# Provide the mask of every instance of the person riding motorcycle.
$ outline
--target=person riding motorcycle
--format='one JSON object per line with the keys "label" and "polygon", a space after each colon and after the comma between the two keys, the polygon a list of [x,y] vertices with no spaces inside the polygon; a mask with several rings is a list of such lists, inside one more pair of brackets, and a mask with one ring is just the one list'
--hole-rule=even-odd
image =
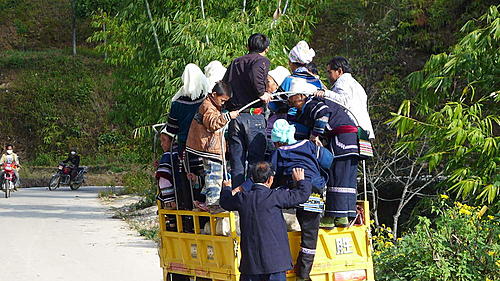
{"label": "person riding motorcycle", "polygon": [[[5,146],[6,153],[2,154],[1,158],[0,159],[0,167],[1,167],[5,164],[3,163],[14,164],[15,166],[14,171],[16,179],[15,185],[15,189],[16,191],[18,186],[19,188],[20,181],[19,172],[20,164],[18,156],[13,151],[13,146],[9,144]],[[1,170],[0,171],[0,183],[3,181],[4,173],[3,169]]]}
{"label": "person riding motorcycle", "polygon": [[62,162],[62,163],[66,164],[65,165],[69,163],[69,168],[71,168],[71,172],[70,177],[71,180],[74,180],[78,173],[80,161],[80,157],[77,153],[76,150],[71,150],[70,154],[69,154],[67,159]]}

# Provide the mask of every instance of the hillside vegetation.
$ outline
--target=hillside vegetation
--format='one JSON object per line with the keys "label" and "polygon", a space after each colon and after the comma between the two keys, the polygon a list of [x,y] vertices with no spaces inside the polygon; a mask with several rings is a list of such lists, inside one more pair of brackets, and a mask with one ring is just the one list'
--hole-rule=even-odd
{"label": "hillside vegetation", "polygon": [[[136,169],[123,178],[129,189],[147,196],[140,207],[154,204],[154,180],[150,178],[151,124],[165,121],[171,98],[180,85],[180,76],[186,64],[192,62],[203,68],[210,60],[219,60],[227,66],[233,58],[245,53],[246,38],[254,32],[263,32],[271,38],[270,59],[273,67],[287,64],[287,52],[300,40],[307,40],[316,51],[315,61],[323,78],[328,60],[337,55],[345,56],[353,66],[354,76],[367,89],[369,109],[375,129],[375,156],[367,162],[368,195],[376,234],[374,238],[377,280],[500,280],[500,200],[500,118],[499,105],[500,17],[498,1],[436,0],[342,0],[246,1],[146,0],[78,0],[74,11],[69,0],[0,0],[0,142],[13,142],[32,165],[54,165],[70,147],[85,153],[85,162],[100,165],[114,165],[113,170],[123,171],[124,162]],[[77,18],[78,54],[71,56],[71,17],[74,12]]]}

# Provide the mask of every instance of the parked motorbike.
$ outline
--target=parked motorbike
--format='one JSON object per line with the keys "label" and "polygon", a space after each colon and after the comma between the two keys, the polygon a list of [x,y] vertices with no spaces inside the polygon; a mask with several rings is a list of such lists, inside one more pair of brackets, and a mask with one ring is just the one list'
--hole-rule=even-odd
{"label": "parked motorbike", "polygon": [[16,165],[12,163],[4,163],[2,167],[2,168],[4,172],[2,180],[2,186],[1,184],[2,189],[5,193],[5,198],[7,198],[11,196],[12,189],[13,191],[15,187],[16,178],[14,170],[16,169]]}
{"label": "parked motorbike", "polygon": [[77,190],[85,181],[85,176],[84,176],[87,172],[87,167],[83,166],[78,167],[77,175],[73,178],[75,179],[71,179],[71,173],[75,167],[68,166],[64,163],[60,163],[58,167],[58,171],[53,175],[49,182],[49,186],[48,187],[50,191],[54,190],[58,188],[62,185],[67,185],[73,190]]}

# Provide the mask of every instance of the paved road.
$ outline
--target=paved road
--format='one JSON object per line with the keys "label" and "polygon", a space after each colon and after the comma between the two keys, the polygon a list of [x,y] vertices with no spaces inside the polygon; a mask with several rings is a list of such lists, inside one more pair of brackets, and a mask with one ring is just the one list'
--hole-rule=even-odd
{"label": "paved road", "polygon": [[162,275],[155,243],[141,238],[122,221],[110,218],[110,214],[97,198],[98,191],[104,189],[97,187],[83,187],[77,191],[71,191],[67,186],[55,191],[49,191],[45,188],[29,188],[13,193],[11,198],[3,199],[4,193],[0,191],[0,243],[0,281],[57,281],[61,280],[82,281],[161,281]]}

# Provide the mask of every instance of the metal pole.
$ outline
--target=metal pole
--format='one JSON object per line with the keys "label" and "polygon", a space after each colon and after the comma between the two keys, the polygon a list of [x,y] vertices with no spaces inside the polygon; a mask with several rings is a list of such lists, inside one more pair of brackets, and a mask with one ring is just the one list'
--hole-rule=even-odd
{"label": "metal pole", "polygon": [[227,180],[227,173],[228,175],[227,165],[225,157],[225,132],[227,129],[229,122],[222,128],[221,147],[222,156],[223,176],[223,180]]}
{"label": "metal pole", "polygon": [[363,177],[364,193],[364,201],[367,201],[367,184],[366,173],[365,160],[362,160],[363,173]]}
{"label": "metal pole", "polygon": [[[182,162],[184,166],[184,168],[189,175],[190,173],[190,168],[189,161],[189,157],[187,152],[184,153],[186,153],[184,158]],[[193,207],[194,205],[194,195],[192,183],[192,181],[188,176],[189,185],[190,185],[191,200],[193,203]]]}
{"label": "metal pole", "polygon": [[172,139],[171,145],[170,148],[171,168],[173,181],[174,191],[176,205],[176,209],[179,210],[178,198],[176,181],[175,174],[174,162],[173,155],[173,145],[175,141],[175,135]]}

